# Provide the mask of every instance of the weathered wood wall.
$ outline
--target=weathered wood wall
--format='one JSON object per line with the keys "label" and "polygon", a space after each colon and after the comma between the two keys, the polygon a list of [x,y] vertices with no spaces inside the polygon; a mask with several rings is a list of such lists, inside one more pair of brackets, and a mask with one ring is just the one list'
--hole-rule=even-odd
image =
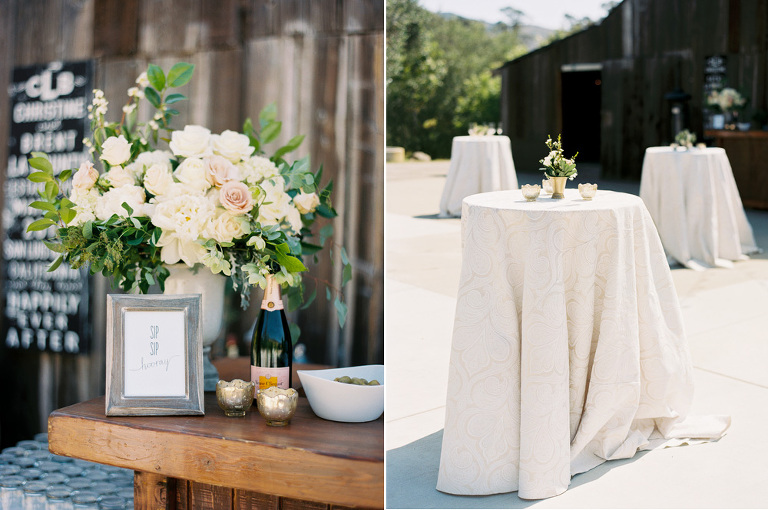
{"label": "weathered wood wall", "polygon": [[[672,142],[670,104],[663,96],[678,86],[690,94],[690,128],[703,138],[703,85],[705,56],[727,55],[727,84],[745,92],[754,108],[767,109],[768,102],[768,0],[624,0],[600,24],[510,62],[502,68],[502,118],[505,130],[511,137],[516,167],[535,169],[546,148],[543,143],[549,133],[562,131],[561,98],[561,67],[567,64],[602,63],[601,162],[605,177],[639,179],[645,147]],[[566,147],[568,153],[578,150]]]}
{"label": "weathered wood wall", "polygon": [[[334,222],[336,244],[345,246],[354,268],[352,283],[344,290],[349,308],[348,324],[339,331],[333,306],[322,298],[296,317],[311,361],[329,364],[383,363],[383,330],[384,0],[0,0],[0,89],[5,90],[13,67],[57,60],[97,59],[96,87],[103,89],[113,106],[119,104],[137,75],[153,62],[167,70],[174,62],[187,61],[196,65],[193,80],[181,90],[192,100],[181,104],[176,128],[188,123],[202,124],[217,133],[225,129],[240,130],[246,117],[256,117],[263,106],[276,101],[283,129],[279,142],[284,143],[295,133],[308,135],[296,156],[310,155],[314,167],[324,164],[324,180],[334,179],[334,204],[340,215]],[[104,393],[103,296],[107,290],[104,280],[94,279],[91,315],[95,326],[94,349],[90,357],[0,350],[1,409],[0,442],[4,446],[44,429],[48,411]],[[326,252],[309,274],[340,287],[340,264],[332,265]],[[240,333],[251,325],[259,307],[256,302],[245,313],[235,313],[230,330]],[[10,116],[7,101],[0,101],[0,139],[7,140]],[[0,161],[7,161],[6,143],[0,144]]]}

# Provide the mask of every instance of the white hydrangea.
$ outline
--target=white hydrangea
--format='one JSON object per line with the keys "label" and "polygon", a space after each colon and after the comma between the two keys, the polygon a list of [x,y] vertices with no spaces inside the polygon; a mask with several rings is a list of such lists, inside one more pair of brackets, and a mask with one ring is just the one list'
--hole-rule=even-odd
{"label": "white hydrangea", "polygon": [[279,169],[272,161],[267,158],[258,155],[251,157],[237,165],[243,180],[250,185],[255,185],[260,183],[266,179],[270,179],[279,176]]}

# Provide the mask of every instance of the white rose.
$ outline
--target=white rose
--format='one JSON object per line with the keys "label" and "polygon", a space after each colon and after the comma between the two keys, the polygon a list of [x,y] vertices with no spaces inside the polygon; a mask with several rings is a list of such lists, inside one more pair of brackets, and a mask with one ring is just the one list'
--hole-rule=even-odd
{"label": "white rose", "polygon": [[299,234],[303,226],[300,212],[296,208],[289,205],[286,209],[287,209],[285,220],[288,222],[295,234]]}
{"label": "white rose", "polygon": [[293,198],[293,202],[296,207],[301,214],[307,214],[313,212],[317,207],[320,203],[319,196],[315,193],[305,193],[302,191]]}
{"label": "white rose", "polygon": [[217,187],[221,187],[225,183],[233,180],[237,181],[240,180],[240,171],[229,160],[222,156],[215,155],[203,160],[205,165],[207,179],[210,184]]}
{"label": "white rose", "polygon": [[86,190],[91,189],[99,178],[99,172],[94,167],[93,163],[89,161],[84,161],[80,166],[78,170],[73,177],[73,188],[77,189]]}
{"label": "white rose", "polygon": [[210,222],[204,234],[206,238],[211,238],[220,243],[225,242],[231,242],[235,239],[238,239],[248,233],[243,228],[243,222],[235,216],[227,212],[223,212]]}
{"label": "white rose", "polygon": [[122,134],[118,137],[108,137],[101,146],[102,152],[100,159],[107,161],[111,166],[120,165],[125,162],[130,158],[130,153],[131,145]]}
{"label": "white rose", "polygon": [[144,187],[151,193],[154,195],[162,195],[168,192],[173,183],[174,183],[172,173],[166,166],[161,163],[153,163],[146,171],[144,175],[143,182]]}
{"label": "white rose", "polygon": [[258,184],[267,179],[279,176],[279,169],[272,161],[267,158],[260,156],[252,156],[251,158],[238,164],[237,166],[241,173],[242,179],[250,185]]}
{"label": "white rose", "polygon": [[154,164],[163,164],[171,172],[173,168],[171,162],[174,158],[173,154],[169,151],[155,150],[156,151],[144,152],[138,155],[135,161],[146,168],[150,167]]}
{"label": "white rose", "polygon": [[187,158],[176,169],[173,174],[179,182],[183,184],[190,193],[202,193],[211,187],[206,177],[206,169],[202,159],[196,158]]}
{"label": "white rose", "polygon": [[182,261],[191,267],[198,263],[202,262],[203,257],[207,254],[207,250],[199,243],[194,240],[188,240],[172,232],[168,232],[164,230],[156,245],[161,247],[161,260],[167,264],[174,264]]}
{"label": "white rose", "polygon": [[205,196],[185,194],[176,196],[167,200],[157,203],[151,217],[151,222],[156,226],[169,233],[174,232],[181,239],[185,241],[194,241],[198,239],[215,212],[215,208]]}
{"label": "white rose", "polygon": [[140,216],[144,215],[143,206],[145,203],[145,193],[143,188],[138,186],[124,186],[117,188],[112,188],[97,199],[95,210],[96,217],[100,220],[105,221],[115,214],[119,217],[128,217],[128,213],[126,209],[122,207],[122,203],[127,203],[134,211],[132,216]]}
{"label": "white rose", "polygon": [[236,163],[249,157],[254,152],[255,148],[251,146],[248,136],[230,130],[226,130],[219,135],[212,135],[212,148],[214,153],[224,157],[233,163]]}
{"label": "white rose", "polygon": [[115,188],[126,186],[134,186],[136,182],[134,175],[121,166],[113,166],[105,175],[105,177],[110,184]]}
{"label": "white rose", "polygon": [[176,131],[172,132],[171,139],[169,146],[171,150],[176,156],[187,157],[198,157],[200,158],[212,155],[210,144],[210,131],[202,126],[192,125],[186,125],[183,131]]}
{"label": "white rose", "polygon": [[260,186],[265,191],[265,197],[259,209],[259,214],[258,221],[265,225],[279,224],[286,216],[289,212],[289,208],[296,209],[291,206],[291,197],[284,192],[284,182],[282,178],[277,178],[262,182]]}

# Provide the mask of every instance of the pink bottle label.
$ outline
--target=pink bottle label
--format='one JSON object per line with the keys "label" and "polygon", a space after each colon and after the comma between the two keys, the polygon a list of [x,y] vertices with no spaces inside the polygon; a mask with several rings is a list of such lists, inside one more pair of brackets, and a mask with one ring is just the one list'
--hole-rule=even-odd
{"label": "pink bottle label", "polygon": [[251,366],[251,379],[256,385],[257,391],[263,390],[273,386],[283,389],[289,389],[289,382],[290,368],[286,367],[282,368],[268,368],[253,366]]}

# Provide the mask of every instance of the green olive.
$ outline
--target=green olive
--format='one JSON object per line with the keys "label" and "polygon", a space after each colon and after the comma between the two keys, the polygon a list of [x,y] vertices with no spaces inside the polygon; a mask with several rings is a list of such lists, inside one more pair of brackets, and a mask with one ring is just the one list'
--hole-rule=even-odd
{"label": "green olive", "polygon": [[380,384],[377,380],[373,380],[369,382],[368,381],[368,385],[374,386],[376,385],[380,385]]}
{"label": "green olive", "polygon": [[341,376],[343,377],[338,377],[334,379],[334,381],[342,383],[350,384],[353,382],[351,378],[348,376]]}

